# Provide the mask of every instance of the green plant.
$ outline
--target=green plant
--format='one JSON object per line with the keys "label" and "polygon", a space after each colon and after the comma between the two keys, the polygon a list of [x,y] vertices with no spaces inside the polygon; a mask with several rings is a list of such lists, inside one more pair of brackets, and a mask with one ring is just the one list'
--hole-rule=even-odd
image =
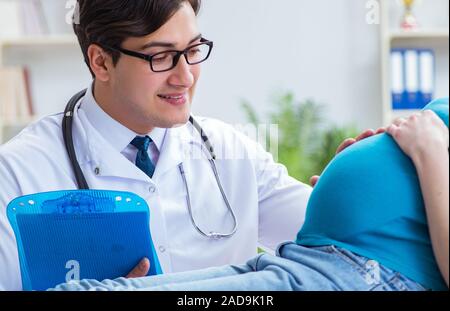
{"label": "green plant", "polygon": [[348,125],[346,126],[340,126],[342,127],[334,126],[330,127],[321,134],[320,145],[316,152],[313,156],[315,160],[316,170],[316,174],[320,174],[328,164],[332,160],[335,155],[337,147],[347,138],[354,137],[358,135],[359,131],[356,126],[352,125]]}
{"label": "green plant", "polygon": [[[278,144],[278,161],[286,166],[291,176],[303,182],[308,182],[310,177],[313,175],[321,173],[328,163],[334,156],[337,148],[342,141],[346,138],[355,136],[359,133],[355,126],[338,126],[324,127],[323,111],[324,106],[316,103],[312,100],[297,101],[292,92],[288,92],[274,97],[273,103],[275,109],[269,115],[265,123],[278,124],[278,139],[276,140]],[[249,122],[257,126],[262,123],[258,114],[247,100],[242,100],[241,105]],[[269,143],[274,141],[270,139],[269,133],[267,133],[267,144],[268,150],[273,150]]]}

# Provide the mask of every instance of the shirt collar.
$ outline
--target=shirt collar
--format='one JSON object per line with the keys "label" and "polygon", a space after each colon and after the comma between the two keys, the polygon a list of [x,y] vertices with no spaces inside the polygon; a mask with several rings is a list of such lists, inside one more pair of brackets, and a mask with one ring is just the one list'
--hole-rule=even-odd
{"label": "shirt collar", "polygon": [[[83,110],[88,120],[96,129],[106,141],[112,145],[118,152],[122,152],[136,136],[141,136],[115,120],[110,116],[99,106],[94,97],[93,94],[92,84],[87,90],[86,94],[81,103],[80,109]],[[153,141],[158,150],[160,151],[162,147],[167,129],[163,128],[154,128],[148,135]]]}

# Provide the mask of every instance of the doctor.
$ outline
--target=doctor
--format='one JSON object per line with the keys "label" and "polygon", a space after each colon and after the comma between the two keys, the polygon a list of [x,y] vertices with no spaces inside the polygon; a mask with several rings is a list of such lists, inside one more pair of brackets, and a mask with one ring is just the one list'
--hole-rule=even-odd
{"label": "doctor", "polygon": [[[74,29],[93,79],[84,96],[76,103],[71,130],[76,159],[90,188],[131,191],[144,198],[150,208],[152,234],[163,271],[167,273],[205,268],[213,265],[238,264],[254,256],[258,245],[273,249],[280,242],[294,239],[303,222],[306,203],[311,191],[310,187],[290,177],[285,167],[274,162],[271,156],[258,145],[222,122],[206,118],[194,117],[214,148],[216,160],[211,162],[211,155],[198,131],[189,120],[196,84],[200,74],[200,63],[207,59],[213,47],[212,43],[202,37],[196,22],[196,15],[200,6],[199,0],[141,0],[137,1],[107,0],[100,1],[80,0],[80,22]],[[0,290],[18,290],[22,289],[15,237],[6,216],[6,205],[16,197],[32,193],[79,188],[68,156],[62,132],[63,112],[41,119],[28,127],[0,149]],[[130,277],[145,275],[149,264],[144,260],[136,268],[130,267]]]}

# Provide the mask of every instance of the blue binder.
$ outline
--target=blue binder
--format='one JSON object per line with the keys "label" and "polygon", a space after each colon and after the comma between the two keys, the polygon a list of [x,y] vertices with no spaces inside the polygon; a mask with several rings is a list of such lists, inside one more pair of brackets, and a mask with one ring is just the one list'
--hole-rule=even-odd
{"label": "blue binder", "polygon": [[405,109],[404,90],[405,90],[404,67],[404,54],[402,49],[392,49],[390,57],[391,75],[391,93],[392,109]]}
{"label": "blue binder", "polygon": [[405,109],[416,109],[421,106],[420,99],[420,80],[419,67],[420,69],[419,60],[419,52],[415,49],[405,49],[403,53],[404,59],[405,84],[404,95],[404,103],[403,105]]}
{"label": "blue binder", "polygon": [[390,62],[391,68],[391,96],[393,109],[421,109],[433,99],[435,83],[435,58],[433,50],[427,49],[396,48],[391,50]]}
{"label": "blue binder", "polygon": [[435,58],[434,51],[430,49],[421,49],[417,51],[419,52],[420,68],[419,72],[420,74],[420,105],[415,108],[421,109],[433,100],[434,96],[435,82],[435,71],[436,73],[435,64]]}
{"label": "blue binder", "polygon": [[99,190],[75,190],[41,193],[19,197],[10,202],[7,208],[7,215],[15,234],[18,248],[23,290],[44,290],[75,279],[111,279],[126,276],[142,258],[147,257],[151,264],[149,275],[162,274],[161,267],[152,240],[149,226],[150,214],[147,202],[135,194],[127,192]]}

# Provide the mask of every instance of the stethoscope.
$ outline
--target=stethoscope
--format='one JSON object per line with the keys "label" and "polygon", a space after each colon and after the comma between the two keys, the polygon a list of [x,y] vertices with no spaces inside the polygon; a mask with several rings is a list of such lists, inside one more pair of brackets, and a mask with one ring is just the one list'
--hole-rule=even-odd
{"label": "stethoscope", "polygon": [[[233,230],[228,233],[211,232],[207,233],[202,230],[197,224],[193,216],[191,203],[188,184],[186,180],[185,171],[181,162],[179,165],[179,170],[187,193],[186,198],[189,215],[194,228],[203,236],[214,239],[218,239],[230,237],[237,231],[238,224],[237,219],[224,191],[219,177],[215,163],[216,156],[213,148],[206,134],[196,120],[191,115],[189,121],[200,134],[201,138],[209,153],[210,157],[208,160],[210,164],[223,199],[233,219],[234,225]],[[72,130],[73,118],[76,104],[85,96],[87,90],[85,89],[74,95],[69,101],[65,109],[62,124],[63,136],[65,145],[76,179],[77,183],[79,189],[89,189],[88,184],[77,160],[73,140]]]}

